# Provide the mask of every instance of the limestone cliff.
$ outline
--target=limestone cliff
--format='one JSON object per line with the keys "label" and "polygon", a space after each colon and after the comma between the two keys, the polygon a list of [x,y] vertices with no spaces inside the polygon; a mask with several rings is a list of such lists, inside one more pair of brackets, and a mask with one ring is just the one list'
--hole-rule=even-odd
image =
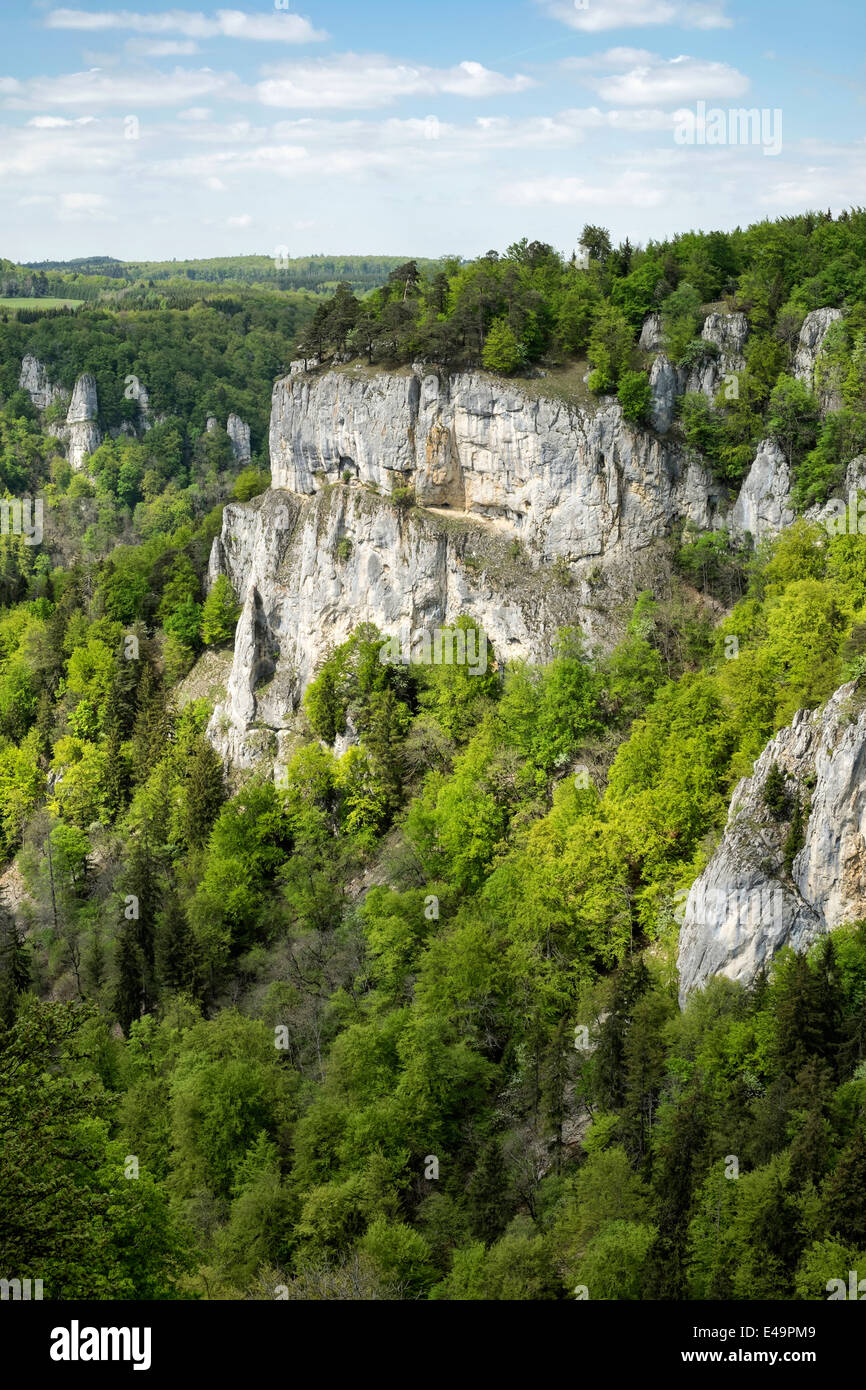
{"label": "limestone cliff", "polygon": [[[327,653],[363,621],[372,621],[390,637],[405,629],[430,631],[468,611],[480,620],[500,656],[548,660],[558,627],[578,623],[590,638],[609,645],[617,637],[615,617],[659,572],[658,545],[682,519],[708,529],[719,523],[727,506],[723,489],[677,445],[626,423],[616,401],[603,401],[594,412],[528,394],[517,386],[474,373],[443,377],[416,370],[391,374],[340,372],[290,375],[275,386],[270,433],[272,489],[263,499],[228,507],[211,558],[210,582],[226,573],[243,607],[227,699],[212,718],[211,736],[228,761],[248,766],[266,745],[272,752],[289,729],[303,690]],[[419,508],[407,510],[413,492]],[[567,567],[554,575],[553,560]]]}
{"label": "limestone cliff", "polygon": [[78,471],[83,467],[87,457],[99,447],[103,436],[97,422],[98,414],[98,404],[96,382],[91,374],[83,374],[76,381],[66,420],[66,436],[68,443],[68,459],[73,470]]}
{"label": "limestone cliff", "polygon": [[34,406],[40,409],[45,409],[63,397],[62,388],[50,382],[46,368],[33,354],[26,354],[22,361],[19,383],[20,389],[27,391]]}
{"label": "limestone cliff", "polygon": [[623,549],[635,551],[668,532],[674,519],[687,517],[702,527],[713,527],[725,505],[723,489],[682,448],[625,423],[617,402],[607,399],[591,412],[551,398],[533,398],[516,385],[479,374],[442,376],[417,370],[373,376],[339,372],[283,378],[275,387],[270,430],[272,486],[308,496],[341,481],[371,484],[389,495],[397,488],[412,488],[421,506],[448,508],[497,523],[530,546],[540,559],[577,561]]}
{"label": "limestone cliff", "polygon": [[[748,984],[785,944],[801,950],[830,929],[866,915],[866,711],[855,681],[839,689],[821,712],[803,711],[764,748],[751,777],[741,781],[734,792],[723,840],[688,895],[679,950],[681,1001],[718,972]],[[774,813],[763,796],[774,763],[788,776],[788,806]],[[788,873],[784,853],[797,797],[805,820],[804,841]]]}

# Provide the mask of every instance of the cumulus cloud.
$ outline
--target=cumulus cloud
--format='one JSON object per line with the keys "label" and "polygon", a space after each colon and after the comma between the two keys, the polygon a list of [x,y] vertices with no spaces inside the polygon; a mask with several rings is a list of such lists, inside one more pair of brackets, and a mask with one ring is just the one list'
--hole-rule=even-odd
{"label": "cumulus cloud", "polygon": [[686,0],[588,0],[582,7],[574,0],[536,0],[552,18],[559,20],[573,29],[589,33],[603,32],[621,28],[632,28],[656,26],[672,26],[705,30],[731,27],[732,20],[725,13],[724,3],[690,3]]}
{"label": "cumulus cloud", "polygon": [[45,21],[46,27],[87,32],[126,31],[142,34],[179,33],[194,40],[221,37],[264,42],[305,43],[321,41],[328,37],[327,32],[314,29],[310,21],[295,14],[279,13],[256,15],[233,9],[220,9],[213,15],[176,9],[152,14],[144,14],[127,11],[88,11],[60,8],[49,13]]}
{"label": "cumulus cloud", "polygon": [[518,93],[534,85],[531,78],[520,74],[510,77],[483,67],[479,62],[467,61],[446,70],[398,62],[383,55],[346,54],[317,62],[280,65],[265,69],[265,79],[257,85],[259,97],[264,105],[311,109],[358,109],[385,106],[400,98],[443,95],[479,98]]}
{"label": "cumulus cloud", "polygon": [[736,98],[744,95],[751,84],[746,76],[728,64],[682,56],[667,60],[649,54],[649,59],[623,72],[587,79],[589,85],[606,101],[623,105],[671,104],[700,99]]}
{"label": "cumulus cloud", "polygon": [[547,206],[585,206],[602,207],[615,206],[649,208],[658,206],[665,201],[666,191],[655,178],[640,170],[630,169],[605,183],[596,180],[590,182],[581,177],[549,177],[504,183],[500,192],[500,201],[524,207]]}
{"label": "cumulus cloud", "polygon": [[12,109],[53,106],[71,107],[118,106],[128,110],[148,106],[181,105],[198,97],[239,99],[250,94],[233,73],[218,73],[208,68],[187,70],[177,67],[170,73],[148,70],[120,72],[94,68],[84,72],[48,77],[35,77],[24,82],[0,78],[0,92],[5,98],[3,104]]}
{"label": "cumulus cloud", "polygon": [[28,121],[26,125],[39,129],[58,129],[88,125],[94,123],[95,117],[87,116],[76,118],[66,118],[58,116],[38,116]]}

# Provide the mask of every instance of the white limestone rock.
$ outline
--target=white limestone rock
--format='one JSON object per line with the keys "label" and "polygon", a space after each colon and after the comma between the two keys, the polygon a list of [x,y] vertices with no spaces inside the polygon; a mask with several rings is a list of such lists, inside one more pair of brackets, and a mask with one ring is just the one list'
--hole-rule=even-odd
{"label": "white limestone rock", "polygon": [[[822,711],[802,711],[767,746],[756,763],[752,777],[739,782],[732,799],[727,826],[718,849],[688,894],[679,948],[680,1003],[717,973],[748,984],[785,944],[802,951],[825,932],[866,915],[866,709],[854,681],[838,689]],[[784,846],[791,822],[775,821],[764,799],[765,782],[774,763],[789,776],[790,795],[799,797],[808,815],[803,846],[795,858],[790,876],[784,869]]]}
{"label": "white limestone rock", "polygon": [[655,357],[650,369],[649,378],[652,392],[651,422],[654,429],[661,434],[667,433],[673,424],[678,396],[678,374],[667,356],[660,352]]}
{"label": "white limestone rock", "polygon": [[[513,384],[470,373],[443,379],[423,368],[418,372],[358,376],[348,372],[285,378],[275,387],[270,435],[273,490],[250,503],[228,505],[211,557],[209,584],[225,573],[243,606],[228,694],[211,721],[210,737],[227,762],[245,768],[266,757],[276,759],[288,740],[303,691],[328,654],[362,622],[372,622],[387,636],[434,630],[469,612],[478,619],[501,657],[549,661],[558,628],[579,624],[591,641],[610,646],[619,636],[613,616],[661,575],[663,543],[677,520],[689,519],[704,530],[718,524],[726,511],[725,492],[683,448],[625,423],[615,399],[591,413],[548,398],[531,398]],[[568,586],[550,583],[550,561],[561,555],[573,576]],[[407,512],[389,496],[397,487],[412,488],[421,507]],[[521,541],[520,562],[514,560],[514,541]]]}
{"label": "white limestone rock", "polygon": [[251,450],[250,427],[235,414],[231,414],[228,418],[226,429],[231,444],[235,459],[239,463],[249,463],[251,459]]}
{"label": "white limestone rock", "polygon": [[824,356],[823,351],[828,334],[833,326],[844,317],[839,309],[826,307],[809,312],[804,321],[794,359],[793,373],[796,378],[802,381],[817,394],[823,413],[841,409],[843,404],[841,392],[842,383],[838,364],[834,366]]}
{"label": "white limestone rock", "polygon": [[46,367],[33,354],[26,354],[22,361],[19,383],[20,389],[27,391],[34,406],[39,409],[45,409],[63,397],[63,390],[49,381]]}
{"label": "white limestone rock", "polygon": [[731,521],[732,532],[741,538],[750,533],[756,546],[764,537],[776,535],[795,520],[795,512],[791,504],[791,474],[789,465],[778,443],[773,438],[762,441],[755,459],[734,506]]}
{"label": "white limestone rock", "polygon": [[98,402],[95,378],[90,373],[79,376],[76,382],[67,414],[67,424],[72,425],[96,420],[98,413]]}
{"label": "white limestone rock", "polygon": [[284,377],[274,389],[270,431],[272,486],[311,496],[348,475],[389,495],[398,487],[412,487],[424,506],[446,506],[506,527],[543,559],[579,560],[621,548],[637,550],[669,531],[674,517],[686,516],[702,528],[712,527],[723,506],[721,486],[680,447],[624,422],[618,402],[610,397],[593,412],[569,406],[554,398],[529,397],[517,385],[480,374],[443,375],[407,373],[367,376],[330,372],[318,377]]}
{"label": "white limestone rock", "polygon": [[76,381],[68,411],[64,428],[56,434],[67,441],[68,458],[73,471],[81,471],[87,459],[102,443],[103,435],[97,422],[98,406],[96,382],[92,374],[82,374]]}
{"label": "white limestone rock", "polygon": [[661,350],[663,346],[663,331],[662,314],[655,312],[648,315],[644,321],[639,341],[639,346],[642,351],[655,352]]}
{"label": "white limestone rock", "polygon": [[743,371],[745,367],[744,348],[749,331],[748,320],[744,313],[723,314],[713,313],[706,317],[700,337],[710,346],[706,356],[691,369],[682,385],[685,391],[703,393],[709,401],[714,401],[720,387],[726,378]]}

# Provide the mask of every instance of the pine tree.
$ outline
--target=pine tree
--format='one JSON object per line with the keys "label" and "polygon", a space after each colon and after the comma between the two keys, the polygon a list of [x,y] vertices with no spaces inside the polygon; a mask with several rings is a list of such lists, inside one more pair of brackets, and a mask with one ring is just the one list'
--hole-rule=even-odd
{"label": "pine tree", "polygon": [[668,1139],[660,1146],[655,1184],[658,1207],[658,1231],[649,1252],[644,1297],[649,1299],[668,1300],[682,1299],[685,1293],[688,1238],[697,1164],[704,1148],[706,1132],[702,1098],[697,1088],[692,1088],[680,1099]]}
{"label": "pine tree", "polygon": [[128,765],[123,755],[123,706],[115,683],[112,687],[105,704],[103,714],[103,726],[105,753],[103,783],[105,791],[105,801],[106,809],[112,822],[122,813],[128,803],[130,778]]}
{"label": "pine tree", "polygon": [[195,741],[187,766],[185,789],[186,824],[185,830],[188,843],[196,849],[204,845],[225,798],[225,786],[221,761],[207,738],[201,735]]}
{"label": "pine tree", "polygon": [[152,1008],[156,998],[155,942],[157,918],[162,901],[158,862],[152,852],[146,836],[136,836],[128,842],[126,867],[122,880],[126,902],[124,911],[138,948],[141,972],[142,1001],[145,1012]]}
{"label": "pine tree", "polygon": [[489,1245],[495,1242],[504,1230],[508,1220],[508,1207],[507,1202],[509,1185],[499,1142],[495,1138],[489,1140],[483,1147],[478,1163],[469,1181],[467,1191],[470,1225],[473,1236]]}
{"label": "pine tree", "polygon": [[7,1028],[12,1026],[17,1014],[19,997],[31,984],[31,965],[29,949],[17,924],[0,906],[0,1024]]}
{"label": "pine tree", "polygon": [[135,923],[125,923],[118,938],[117,961],[117,979],[113,1003],[114,1011],[124,1034],[128,1036],[131,1024],[142,1016],[144,1005],[144,993],[143,964],[134,929]]}
{"label": "pine tree", "polygon": [[157,969],[161,984],[168,989],[195,993],[199,984],[196,941],[180,901],[176,894],[172,894],[160,916],[157,931],[156,949]]}
{"label": "pine tree", "polygon": [[651,985],[649,973],[641,956],[635,956],[624,963],[617,973],[609,1015],[602,1027],[594,1060],[601,1103],[605,1109],[619,1109],[625,1098],[625,1070],[624,1063],[626,1040],[636,1004]]}
{"label": "pine tree", "polygon": [[89,948],[84,960],[84,976],[86,985],[91,993],[98,995],[106,982],[106,959],[100,925],[96,924],[93,931]]}
{"label": "pine tree", "polygon": [[132,743],[132,762],[135,780],[140,783],[146,781],[150,773],[163,756],[170,738],[172,722],[168,709],[166,693],[162,680],[150,664],[145,663],[138,689]]}
{"label": "pine tree", "polygon": [[853,1139],[843,1152],[824,1190],[824,1202],[825,1218],[830,1232],[857,1249],[866,1249],[866,1203],[863,1196],[866,1191],[866,1135],[859,1128]]}

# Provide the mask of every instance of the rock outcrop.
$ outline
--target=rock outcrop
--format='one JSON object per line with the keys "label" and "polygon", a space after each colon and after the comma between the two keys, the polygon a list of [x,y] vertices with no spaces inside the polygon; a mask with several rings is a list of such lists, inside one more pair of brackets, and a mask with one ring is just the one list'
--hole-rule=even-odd
{"label": "rock outcrop", "polygon": [[250,426],[243,421],[235,414],[231,414],[228,418],[226,429],[236,461],[240,463],[249,463],[251,459],[251,447]]}
{"label": "rock outcrop", "polygon": [[98,405],[96,382],[91,374],[83,374],[76,381],[67,415],[65,436],[67,440],[69,461],[73,471],[81,471],[86,459],[102,443],[102,434],[97,423]]}
{"label": "rock outcrop", "polygon": [[[785,944],[802,950],[828,930],[866,916],[866,712],[856,681],[840,688],[822,711],[803,711],[767,745],[754,767],[753,776],[740,782],[733,795],[727,825],[720,846],[689,892],[679,944],[680,1002],[717,973],[748,984]],[[799,799],[805,823],[804,839],[789,874],[784,863],[795,799]],[[787,806],[772,811],[763,794],[774,763],[787,777]]]}
{"label": "rock outcrop", "polygon": [[810,312],[806,317],[802,326],[797,349],[794,358],[793,375],[813,389],[821,384],[816,382],[816,369],[827,334],[832,325],[843,317],[841,311],[834,308],[824,307]]}
{"label": "rock outcrop", "polygon": [[749,329],[746,315],[742,313],[723,314],[713,313],[706,317],[700,337],[708,346],[706,356],[687,373],[681,373],[680,389],[690,392],[698,392],[703,394],[713,402],[726,377],[731,377],[745,368],[743,352]]}
{"label": "rock outcrop", "polygon": [[640,349],[649,352],[655,352],[661,350],[663,346],[663,328],[662,315],[656,311],[646,317],[643,324],[639,342]]}
{"label": "rock outcrop", "polygon": [[795,515],[791,502],[791,475],[789,465],[779,445],[771,438],[762,442],[733,509],[731,524],[732,532],[741,538],[750,533],[755,544],[766,538],[777,534],[785,527],[793,523]]}
{"label": "rock outcrop", "polygon": [[309,496],[346,479],[372,485],[385,494],[411,487],[424,506],[452,508],[500,524],[544,559],[580,560],[624,549],[635,551],[668,532],[677,516],[711,529],[723,508],[723,489],[683,449],[627,424],[616,401],[608,399],[592,413],[550,398],[529,396],[514,385],[476,373],[448,377],[410,372],[373,376],[331,372],[322,376],[286,377],[275,386],[270,431],[272,486]]}
{"label": "rock outcrop", "polygon": [[649,377],[652,393],[651,424],[658,433],[665,434],[669,431],[674,421],[679,388],[678,374],[666,354],[661,352],[656,355],[650,368]]}
{"label": "rock outcrop", "polygon": [[46,409],[64,396],[62,389],[49,381],[46,367],[33,354],[26,354],[22,361],[19,383],[20,389],[27,391],[34,406],[39,409]]}
{"label": "rock outcrop", "polygon": [[[211,723],[211,737],[228,761],[247,765],[286,736],[303,690],[327,654],[361,622],[374,622],[388,637],[448,625],[465,611],[478,618],[500,656],[548,661],[558,627],[579,623],[590,639],[609,646],[618,636],[612,615],[660,573],[660,545],[680,519],[708,529],[724,520],[725,491],[678,446],[627,424],[613,399],[591,412],[527,394],[514,385],[474,373],[445,377],[415,371],[371,376],[349,372],[288,376],[275,387],[270,432],[272,491],[251,503],[228,506],[211,558],[210,582],[226,573],[243,607],[228,694]],[[552,560],[569,567],[556,581],[551,574]]]}
{"label": "rock outcrop", "polygon": [[650,368],[650,379],[653,395],[651,422],[657,433],[667,433],[673,424],[677,398],[685,392],[702,393],[712,402],[726,378],[745,369],[743,352],[749,329],[746,315],[742,313],[725,314],[713,313],[706,316],[700,336],[706,345],[706,352],[689,370],[675,367],[665,353],[662,316],[654,312],[645,318],[639,344],[643,350],[657,353]]}

